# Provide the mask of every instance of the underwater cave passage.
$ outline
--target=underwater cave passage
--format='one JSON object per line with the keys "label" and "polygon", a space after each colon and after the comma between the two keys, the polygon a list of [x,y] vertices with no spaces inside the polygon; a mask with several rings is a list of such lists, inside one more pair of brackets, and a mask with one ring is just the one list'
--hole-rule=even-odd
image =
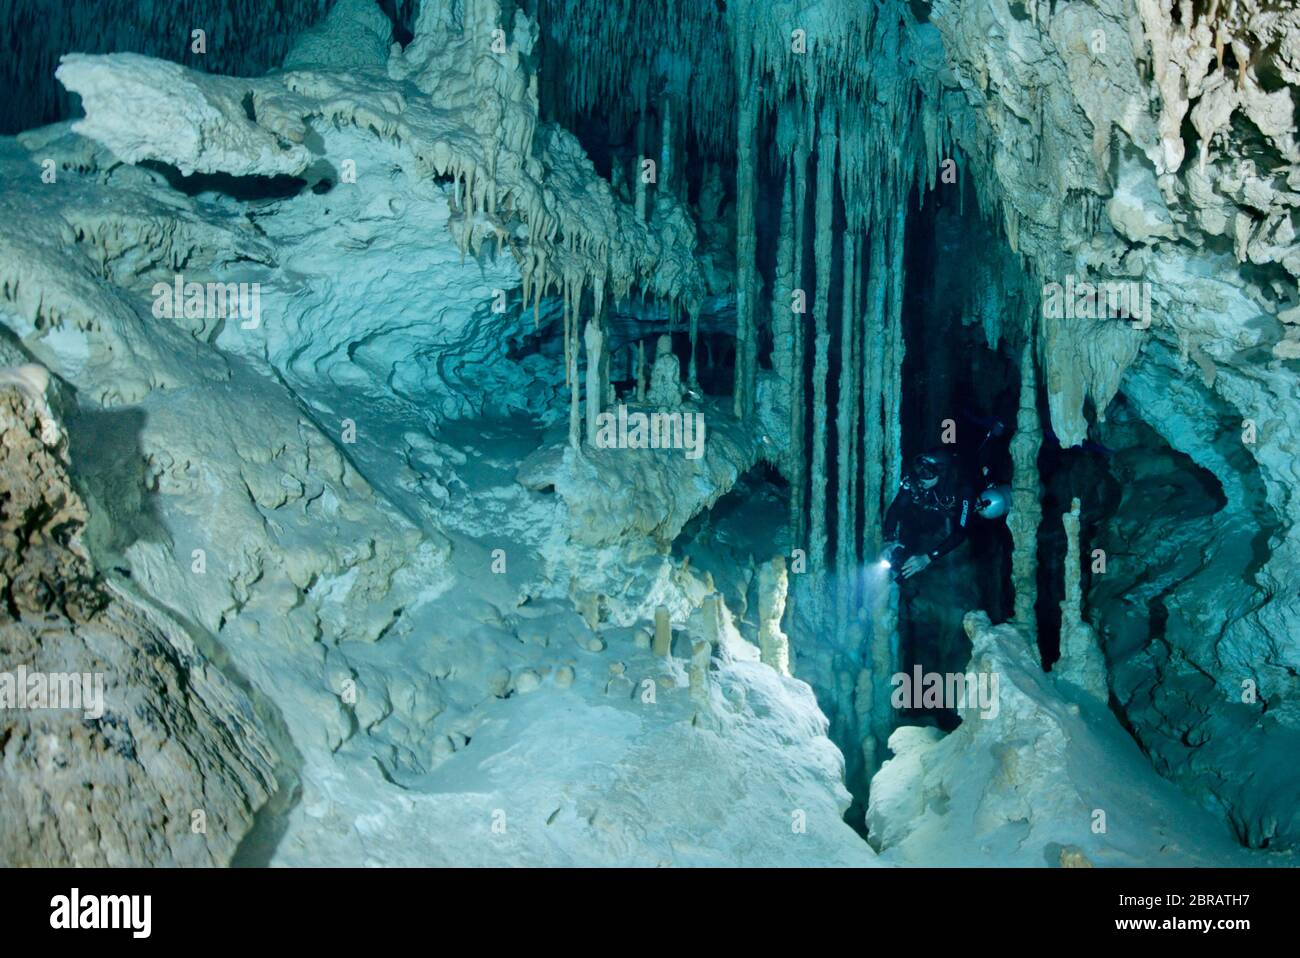
{"label": "underwater cave passage", "polygon": [[[1014,299],[1019,266],[998,242],[990,225],[956,191],[928,195],[925,206],[908,216],[902,329],[905,342],[901,392],[902,460],[905,473],[917,455],[940,448],[950,454],[968,491],[976,496],[989,484],[1008,485],[1011,480],[1010,437],[1014,434],[1020,385],[1019,358],[1023,342],[1017,311],[1024,307]],[[970,515],[967,540],[916,577],[900,582],[899,665],[904,672],[962,672],[970,658],[970,645],[961,625],[965,612],[984,609],[995,624],[1012,615],[1011,540],[1004,518],[987,520]],[[899,721],[918,725],[934,721],[946,729],[958,724],[955,711],[905,711]]]}
{"label": "underwater cave passage", "polygon": [[696,573],[709,577],[738,619],[746,620],[748,610],[756,607],[757,577],[742,574],[755,557],[790,551],[788,535],[789,484],[776,468],[765,462],[760,462],[741,475],[731,490],[687,523],[672,545],[673,559],[687,562]]}

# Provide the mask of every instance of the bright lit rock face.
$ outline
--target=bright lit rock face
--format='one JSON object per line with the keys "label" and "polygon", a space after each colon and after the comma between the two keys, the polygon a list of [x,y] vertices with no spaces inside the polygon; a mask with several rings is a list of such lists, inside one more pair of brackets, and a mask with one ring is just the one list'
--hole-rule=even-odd
{"label": "bright lit rock face", "polygon": [[[78,97],[84,114],[0,140],[0,669],[104,674],[104,713],[0,711],[0,777],[20,800],[0,827],[0,864],[567,865],[1226,865],[1274,863],[1300,842],[1300,734],[1296,370],[1300,259],[1292,218],[1300,200],[1300,13],[1249,0],[1208,15],[1165,0],[714,3],[671,0],[610,12],[590,2],[339,2],[286,4],[238,62],[108,41],[92,46],[69,26],[27,60]],[[994,702],[950,708],[950,726],[893,696],[903,624],[920,609],[878,563],[883,518],[913,451],[953,415],[909,396],[943,378],[940,340],[968,342],[988,391],[1006,399],[1011,498],[1004,615],[968,608],[969,588],[939,596],[971,675],[996,678]],[[1089,443],[1122,491],[1102,519],[1066,509],[1061,543],[1045,537],[1043,451]],[[918,321],[918,223],[963,230],[978,217],[999,248],[937,235],[934,247],[972,260],[936,270],[953,302]],[[1049,675],[1036,654],[1044,569],[1061,569],[1060,661]],[[5,120],[58,115],[58,99],[37,82]],[[208,42],[249,24],[220,21]],[[174,12],[203,24],[198,2]]]}
{"label": "bright lit rock face", "polygon": [[942,738],[932,729],[902,726],[891,737],[892,758],[875,777],[867,819],[873,841],[886,863],[958,865],[973,861],[1012,866],[1094,867],[1145,865],[1184,866],[1252,863],[1252,856],[1237,845],[1225,824],[1194,804],[1173,785],[1161,779],[1102,704],[1043,673],[1014,627],[990,627],[986,616],[971,615],[965,624],[974,646],[970,674],[999,677],[998,694],[986,700],[973,690],[959,729]]}

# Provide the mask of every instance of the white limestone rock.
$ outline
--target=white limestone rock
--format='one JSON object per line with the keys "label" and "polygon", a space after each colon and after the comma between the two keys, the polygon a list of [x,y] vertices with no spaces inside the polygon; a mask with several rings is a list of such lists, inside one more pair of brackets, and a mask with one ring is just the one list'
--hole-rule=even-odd
{"label": "white limestone rock", "polygon": [[1036,867],[1059,865],[1063,848],[1078,848],[1095,865],[1243,865],[1260,861],[1238,845],[1228,828],[1159,776],[1104,705],[1053,680],[1037,664],[1023,635],[1012,625],[991,626],[983,613],[970,613],[964,624],[974,646],[969,671],[998,677],[996,707],[984,708],[977,701],[960,710],[962,725],[944,737],[926,729],[898,728],[889,739],[895,754],[874,777],[867,815],[869,838],[887,863],[932,865],[979,864]]}
{"label": "white limestone rock", "polygon": [[69,54],[62,58],[56,77],[70,90],[80,94],[87,116],[72,126],[74,131],[104,144],[124,163],[157,160],[176,166],[183,174],[223,172],[235,175],[295,175],[304,171],[314,158],[303,142],[308,131],[300,118],[279,107],[273,98],[263,98],[277,86],[257,79],[238,83],[192,71],[176,63],[130,54],[103,56]]}

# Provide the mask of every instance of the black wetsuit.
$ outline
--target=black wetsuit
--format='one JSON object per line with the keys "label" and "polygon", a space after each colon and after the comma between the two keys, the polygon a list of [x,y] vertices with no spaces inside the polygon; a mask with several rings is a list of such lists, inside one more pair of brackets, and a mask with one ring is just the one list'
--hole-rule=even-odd
{"label": "black wetsuit", "polygon": [[956,476],[959,470],[953,468],[948,475],[942,475],[934,487],[927,490],[913,474],[906,475],[896,496],[887,511],[882,531],[884,540],[901,542],[905,557],[927,553],[931,560],[937,560],[955,549],[966,539],[974,504],[969,485]]}

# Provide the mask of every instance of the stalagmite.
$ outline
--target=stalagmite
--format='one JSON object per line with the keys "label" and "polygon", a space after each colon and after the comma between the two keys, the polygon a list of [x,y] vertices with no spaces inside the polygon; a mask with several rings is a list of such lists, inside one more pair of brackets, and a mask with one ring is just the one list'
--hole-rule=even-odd
{"label": "stalagmite", "polygon": [[829,363],[829,341],[828,318],[832,257],[836,138],[833,111],[822,114],[818,148],[815,255],[816,282],[814,314],[815,330],[815,348],[813,382],[814,435],[811,475],[809,557],[811,569],[820,571],[825,565],[827,542],[827,394]]}
{"label": "stalagmite", "polygon": [[1012,506],[1006,521],[1013,541],[1011,578],[1014,591],[1014,619],[1032,635],[1036,633],[1034,606],[1036,598],[1037,533],[1041,518],[1037,457],[1042,435],[1036,401],[1036,377],[1032,343],[1027,342],[1022,351],[1020,396],[1016,432],[1010,441],[1009,448],[1012,461]]}
{"label": "stalagmite", "polygon": [[781,621],[784,615],[788,589],[788,576],[784,557],[778,556],[759,567],[758,585],[759,642],[761,661],[784,675],[791,675],[789,639],[781,629]]}
{"label": "stalagmite", "polygon": [[1074,498],[1070,512],[1062,515],[1067,541],[1066,556],[1064,566],[1064,598],[1061,603],[1060,658],[1053,668],[1054,675],[1079,687],[1104,703],[1108,701],[1109,693],[1105,660],[1095,630],[1082,617],[1082,569],[1080,559],[1080,499]]}
{"label": "stalagmite", "polygon": [[672,348],[671,336],[664,334],[657,339],[656,354],[652,368],[648,398],[649,403],[662,407],[671,408],[679,406],[684,395],[680,380],[680,363]]}
{"label": "stalagmite", "polygon": [[690,697],[698,704],[707,704],[709,700],[709,670],[713,648],[710,642],[704,639],[695,639],[692,643],[688,674]]}
{"label": "stalagmite", "polygon": [[669,614],[669,610],[664,606],[660,606],[655,609],[654,627],[653,654],[660,657],[666,657],[671,653],[672,633]]}
{"label": "stalagmite", "polygon": [[705,596],[701,604],[701,614],[703,619],[705,638],[715,647],[719,646],[722,640],[722,615],[723,601],[721,595],[715,593]]}

